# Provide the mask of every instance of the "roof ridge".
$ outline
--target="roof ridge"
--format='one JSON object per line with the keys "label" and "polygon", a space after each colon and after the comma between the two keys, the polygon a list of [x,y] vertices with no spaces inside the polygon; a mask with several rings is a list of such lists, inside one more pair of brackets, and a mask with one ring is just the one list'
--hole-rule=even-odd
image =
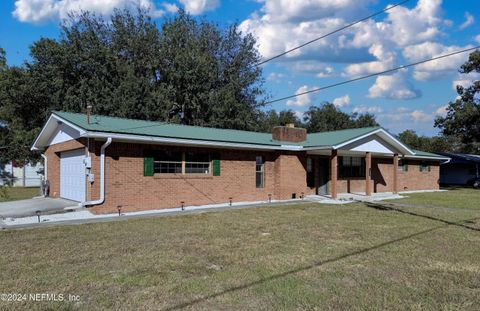
{"label": "roof ridge", "polygon": [[[96,114],[92,114],[90,118],[94,118],[95,116],[104,117],[122,120],[139,121],[143,122],[156,123],[160,123],[157,125],[167,125],[180,126],[194,128],[200,128],[227,131],[244,132],[256,134],[260,134],[271,135],[271,133],[267,132],[260,132],[244,130],[236,129],[230,129],[213,127],[209,126],[191,125],[175,123],[163,121],[157,121],[137,119],[120,117],[104,115]],[[59,111],[52,111],[58,114],[64,113],[80,115],[85,115],[87,114],[75,112]],[[125,128],[128,129],[136,129],[136,127]],[[137,128],[143,128],[142,126]]]}

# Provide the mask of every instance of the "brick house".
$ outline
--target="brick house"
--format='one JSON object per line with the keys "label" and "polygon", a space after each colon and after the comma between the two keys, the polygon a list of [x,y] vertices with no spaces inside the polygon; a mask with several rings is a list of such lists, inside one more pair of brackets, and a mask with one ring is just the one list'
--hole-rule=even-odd
{"label": "brick house", "polygon": [[305,129],[288,126],[275,128],[272,133],[262,133],[170,124],[166,123],[62,112],[53,112],[32,146],[32,150],[43,150],[46,176],[50,183],[50,197],[61,197],[80,202],[96,213],[111,213],[116,211],[118,205],[122,205],[122,211],[130,211],[222,203],[232,200],[236,202],[299,198],[303,195],[326,195],[336,198],[338,193],[353,192],[368,195],[378,192],[396,192],[408,190],[430,190],[439,188],[439,162],[449,159],[438,155],[411,150],[381,127],[365,128],[307,134]]}

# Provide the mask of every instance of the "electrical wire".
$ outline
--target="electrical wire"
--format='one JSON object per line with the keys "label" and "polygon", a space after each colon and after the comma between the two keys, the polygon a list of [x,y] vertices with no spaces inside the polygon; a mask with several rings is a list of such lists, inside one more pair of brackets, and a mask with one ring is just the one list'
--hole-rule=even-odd
{"label": "electrical wire", "polygon": [[412,63],[383,71],[374,73],[364,76],[359,77],[352,79],[317,88],[311,90],[288,96],[266,102],[265,104],[269,104],[300,96],[312,93],[331,88],[360,80],[367,79],[371,77],[388,73],[400,70],[406,68],[415,66],[421,64],[440,59],[459,54],[478,49],[480,48],[480,45],[475,47],[469,48],[438,56],[428,59]]}
{"label": "electrical wire", "polygon": [[292,52],[310,44],[327,37],[334,34],[358,24],[383,13],[394,8],[403,4],[411,0],[405,0],[400,2],[375,13],[346,25],[333,31],[321,36],[302,44],[279,54],[264,60],[256,64],[259,66]]}

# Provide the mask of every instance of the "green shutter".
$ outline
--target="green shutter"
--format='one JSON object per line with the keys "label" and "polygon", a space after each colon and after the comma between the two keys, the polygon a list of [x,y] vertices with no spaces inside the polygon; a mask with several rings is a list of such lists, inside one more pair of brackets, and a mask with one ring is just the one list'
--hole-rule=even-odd
{"label": "green shutter", "polygon": [[212,170],[213,176],[220,176],[220,158],[219,154],[215,154],[213,155],[212,166]]}
{"label": "green shutter", "polygon": [[404,163],[404,171],[407,172],[408,172],[408,163]]}
{"label": "green shutter", "polygon": [[428,172],[431,172],[431,167],[432,166],[428,165]]}
{"label": "green shutter", "polygon": [[144,176],[153,176],[154,174],[154,158],[152,157],[144,157]]}

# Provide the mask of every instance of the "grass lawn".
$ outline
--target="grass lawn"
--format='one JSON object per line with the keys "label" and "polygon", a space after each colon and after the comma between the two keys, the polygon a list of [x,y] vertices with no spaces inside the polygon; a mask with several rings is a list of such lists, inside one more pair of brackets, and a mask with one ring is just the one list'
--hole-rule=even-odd
{"label": "grass lawn", "polygon": [[[22,309],[37,310],[50,309],[179,310],[439,310],[478,310],[480,305],[480,211],[470,205],[480,200],[480,191],[462,190],[462,195],[445,204],[446,198],[461,192],[423,194],[394,202],[400,203],[415,200],[429,206],[439,204],[453,209],[404,207],[408,213],[373,208],[363,204],[327,205],[308,203],[245,209],[161,218],[140,219],[117,222],[16,231],[0,232],[0,293],[50,293],[80,295],[80,303],[56,302],[0,302],[0,310]],[[467,196],[472,203],[462,202]]]}
{"label": "grass lawn", "polygon": [[0,202],[12,201],[16,200],[29,199],[40,195],[40,189],[37,187],[10,187],[6,188],[6,195],[5,197],[0,195]]}
{"label": "grass lawn", "polygon": [[480,189],[466,188],[444,188],[449,190],[445,192],[427,193],[429,192],[422,193],[404,194],[409,197],[401,200],[394,200],[390,202],[395,202],[417,205],[421,205],[426,207],[430,206],[460,209],[471,209],[480,210]]}

